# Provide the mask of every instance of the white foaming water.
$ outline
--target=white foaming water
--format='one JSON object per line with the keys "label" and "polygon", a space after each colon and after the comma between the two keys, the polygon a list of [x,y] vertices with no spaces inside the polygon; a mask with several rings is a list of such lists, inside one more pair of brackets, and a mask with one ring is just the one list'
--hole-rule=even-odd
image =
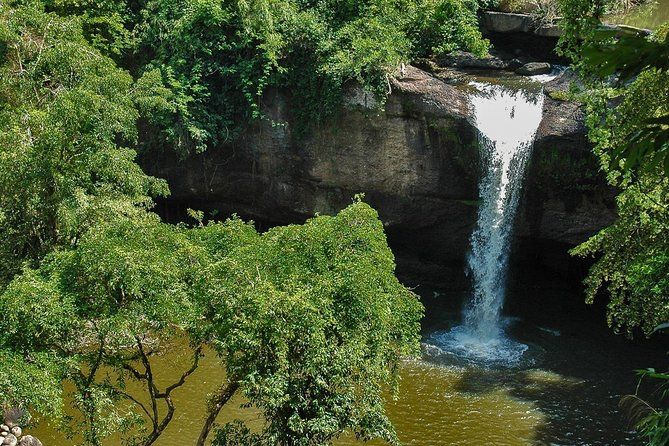
{"label": "white foaming water", "polygon": [[479,144],[485,169],[479,188],[480,201],[477,225],[471,239],[472,250],[468,259],[469,270],[473,277],[474,290],[472,299],[465,312],[465,326],[472,335],[483,341],[495,340],[501,337],[500,314],[504,299],[511,234],[525,169],[537,130],[542,118],[543,97],[540,93],[528,99],[522,90],[510,91],[498,86],[475,84],[482,94],[473,96],[472,103],[476,124],[479,131]]}
{"label": "white foaming water", "polygon": [[520,89],[511,89],[496,85],[471,83],[478,91],[471,101],[478,131],[484,170],[479,189],[480,201],[476,228],[471,237],[472,249],[468,259],[468,268],[473,280],[473,296],[464,311],[464,324],[448,332],[436,333],[429,339],[443,350],[460,357],[492,363],[514,364],[520,360],[528,346],[509,340],[504,333],[501,311],[504,302],[510,241],[524,173],[538,127],[542,119],[543,95]]}

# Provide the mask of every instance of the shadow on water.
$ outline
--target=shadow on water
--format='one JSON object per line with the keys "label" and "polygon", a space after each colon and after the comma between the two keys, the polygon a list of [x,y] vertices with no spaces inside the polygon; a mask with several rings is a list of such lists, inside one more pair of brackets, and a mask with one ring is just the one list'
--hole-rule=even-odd
{"label": "shadow on water", "polygon": [[[667,368],[666,339],[640,340],[632,341],[613,334],[604,323],[604,313],[597,311],[590,315],[563,319],[554,314],[551,326],[547,327],[537,324],[530,314],[522,318],[507,316],[507,332],[509,337],[528,346],[521,363],[508,367],[501,367],[497,364],[463,364],[447,354],[436,354],[427,346],[425,360],[446,367],[459,368],[458,378],[453,387],[454,392],[473,397],[504,391],[511,397],[531,404],[544,416],[543,422],[536,426],[534,442],[541,445],[640,445],[645,444],[635,433],[618,406],[621,396],[634,392],[638,382],[634,370],[650,367]],[[424,337],[436,330],[443,330],[459,323],[458,303],[464,296],[448,296],[424,291],[427,314]],[[528,296],[511,296],[511,299],[523,299],[527,302]],[[542,296],[549,301],[560,297]]]}

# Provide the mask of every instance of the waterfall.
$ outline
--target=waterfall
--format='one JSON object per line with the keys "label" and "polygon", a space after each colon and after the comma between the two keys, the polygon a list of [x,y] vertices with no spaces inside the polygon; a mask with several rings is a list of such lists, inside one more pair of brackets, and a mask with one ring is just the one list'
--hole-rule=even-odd
{"label": "waterfall", "polygon": [[479,190],[480,201],[476,228],[471,237],[471,252],[468,258],[468,267],[473,280],[473,295],[464,312],[464,324],[471,335],[483,341],[498,339],[502,334],[500,315],[504,301],[506,280],[512,230],[525,170],[537,130],[542,118],[543,95],[530,94],[525,90],[510,90],[498,85],[473,84],[481,92],[473,96],[471,102],[478,132],[483,169]]}
{"label": "waterfall", "polygon": [[430,336],[428,344],[438,347],[439,351],[468,360],[490,363],[516,364],[520,359],[528,346],[509,339],[504,332],[504,323],[501,312],[504,303],[508,263],[513,226],[524,176],[536,133],[542,119],[543,93],[540,88],[513,88],[495,84],[471,82],[477,92],[470,98],[477,130],[482,162],[482,173],[479,188],[479,207],[476,227],[471,237],[471,251],[468,257],[468,272],[472,278],[473,288],[471,297],[463,312],[463,323],[447,332],[437,332]]}

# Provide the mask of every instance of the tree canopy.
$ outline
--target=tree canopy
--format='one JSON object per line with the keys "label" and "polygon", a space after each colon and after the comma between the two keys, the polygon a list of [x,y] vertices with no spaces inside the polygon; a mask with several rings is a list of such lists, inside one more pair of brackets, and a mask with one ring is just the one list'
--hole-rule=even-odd
{"label": "tree canopy", "polygon": [[304,129],[336,111],[347,83],[358,82],[381,99],[387,94],[387,75],[412,58],[462,49],[481,54],[487,52],[487,42],[482,38],[477,25],[478,2],[474,0],[252,0],[151,0],[131,1],[124,0],[90,1],[46,0],[46,8],[61,15],[78,17],[91,44],[129,70],[151,97],[142,103],[142,119],[148,128],[142,141],[142,148],[160,150],[166,147],[183,155],[218,145],[234,138],[255,119],[267,119],[262,112],[262,96],[269,88],[283,88],[292,93],[300,107],[295,113]]}
{"label": "tree canopy", "polygon": [[586,281],[589,302],[604,288],[610,295],[608,319],[612,327],[631,336],[638,327],[648,336],[659,324],[669,320],[669,283],[665,272],[669,270],[669,241],[667,229],[669,222],[669,180],[665,170],[668,128],[664,122],[669,114],[669,76],[666,61],[668,39],[666,27],[648,36],[612,31],[601,24],[601,16],[606,10],[606,2],[594,1],[579,2],[577,7],[572,0],[564,0],[563,5],[567,32],[562,42],[564,53],[571,55],[587,84],[587,90],[579,97],[587,104],[589,133],[610,184],[620,190],[617,199],[619,219],[573,251],[577,255],[598,257]]}
{"label": "tree canopy", "polygon": [[[19,406],[35,418],[50,419],[79,443],[97,446],[112,433],[121,432],[128,444],[152,445],[170,423],[176,410],[171,396],[197,368],[204,352],[213,349],[227,369],[227,380],[212,398],[198,444],[204,444],[217,414],[235,393],[240,393],[266,417],[266,428],[243,440],[244,426],[235,423],[215,436],[219,442],[253,444],[327,444],[347,431],[364,438],[397,439],[383,409],[382,391],[392,389],[401,358],[416,354],[422,308],[416,296],[394,278],[394,260],[376,212],[358,199],[337,215],[317,217],[303,225],[276,228],[263,234],[238,218],[205,224],[199,212],[194,225],[163,223],[151,210],[155,198],[169,193],[166,182],[146,175],[135,161],[136,154],[157,142],[182,150],[200,150],[247,119],[259,118],[259,99],[265,88],[290,85],[300,57],[318,57],[310,75],[319,84],[330,76],[335,84],[355,79],[372,86],[374,76],[380,78],[411,49],[395,40],[404,35],[379,24],[390,40],[353,21],[362,14],[371,14],[376,5],[342,5],[341,16],[324,18],[324,5],[298,2],[217,2],[195,1],[103,2],[35,1],[0,2],[0,310],[5,316],[0,321],[0,412]],[[176,337],[184,338],[192,356],[175,381],[164,385],[154,373],[151,360],[169,348]],[[147,393],[141,398],[127,390],[131,380],[140,383]],[[337,41],[313,53],[313,45],[326,35]],[[367,49],[378,46],[377,36],[383,43],[372,60]],[[75,413],[62,410],[67,399]]]}
{"label": "tree canopy", "polygon": [[[185,378],[195,369],[205,343],[216,349],[227,369],[229,397],[238,390],[266,416],[267,424],[262,436],[264,444],[326,444],[348,430],[363,437],[396,440],[383,408],[382,391],[392,389],[400,359],[417,353],[419,320],[423,311],[415,295],[400,284],[394,276],[394,262],[375,211],[358,201],[335,217],[317,217],[302,226],[280,227],[259,235],[252,226],[237,219],[193,227],[162,224],[154,215],[102,223],[88,230],[73,249],[53,250],[37,268],[27,268],[11,281],[0,298],[0,310],[9,315],[0,322],[0,343],[14,367],[0,370],[0,378],[13,383],[5,397],[12,406],[29,406],[54,417],[62,413],[61,379],[74,383],[73,400],[81,414],[73,431],[83,433],[86,444],[98,444],[107,434],[134,425],[138,444],[151,444],[171,420],[174,411],[169,391],[159,389],[151,372],[151,357],[169,347],[172,338],[186,335],[194,355],[192,368],[183,371]],[[150,401],[165,400],[166,413],[157,414],[124,390],[128,380],[146,381]],[[36,366],[43,388],[37,393],[23,381],[34,377]],[[119,401],[136,402],[135,410],[123,411]]]}
{"label": "tree canopy", "polygon": [[[597,0],[582,1],[562,0],[567,32],[562,41],[564,52],[571,56],[587,84],[588,90],[581,95],[588,108],[589,134],[610,184],[618,189],[617,203],[618,217],[615,222],[572,251],[575,255],[596,257],[595,261],[585,281],[589,303],[604,292],[609,295],[608,322],[615,330],[631,336],[639,332],[650,336],[665,328],[669,316],[669,177],[669,23],[650,36],[608,29],[599,21],[609,2]],[[637,427],[650,446],[665,445],[669,438],[669,410],[654,408],[634,394],[621,400],[622,407],[645,407],[637,421]],[[666,400],[669,375],[649,369],[638,372],[641,378],[649,378],[663,383],[659,393]]]}

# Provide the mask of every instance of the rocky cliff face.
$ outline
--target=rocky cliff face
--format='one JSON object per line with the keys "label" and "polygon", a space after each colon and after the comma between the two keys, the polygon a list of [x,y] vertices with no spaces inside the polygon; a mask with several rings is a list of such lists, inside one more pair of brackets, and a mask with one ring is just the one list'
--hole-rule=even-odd
{"label": "rocky cliff face", "polygon": [[[322,124],[304,139],[292,135],[290,110],[300,104],[291,104],[289,96],[276,91],[268,94],[265,100],[266,113],[277,126],[267,120],[259,123],[235,143],[182,161],[152,158],[144,163],[149,173],[168,179],[172,194],[164,209],[192,207],[217,211],[224,216],[232,212],[270,224],[301,221],[317,213],[333,213],[347,205],[355,193],[365,193],[367,201],[378,210],[398,259],[401,274],[429,276],[464,286],[463,266],[477,211],[478,145],[469,107],[467,86],[411,66],[391,81],[392,93],[381,112],[373,98],[354,88],[349,92],[345,109],[338,117]],[[520,211],[517,234],[520,239],[540,240],[568,247],[580,242],[612,220],[614,211],[586,142],[583,115],[577,104],[547,99]]]}

